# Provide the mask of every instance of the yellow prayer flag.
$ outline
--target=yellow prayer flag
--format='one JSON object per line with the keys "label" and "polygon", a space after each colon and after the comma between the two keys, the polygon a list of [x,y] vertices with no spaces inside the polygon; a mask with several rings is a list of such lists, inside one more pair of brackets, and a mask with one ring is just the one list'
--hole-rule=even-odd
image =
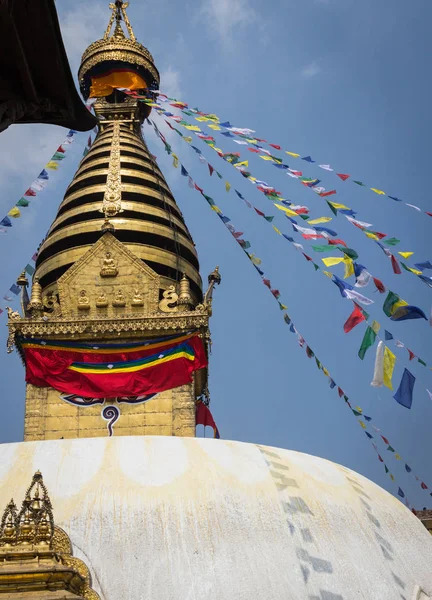
{"label": "yellow prayer flag", "polygon": [[229,192],[231,188],[231,184],[229,182],[225,182],[225,186],[226,192]]}
{"label": "yellow prayer flag", "polygon": [[401,299],[398,300],[400,301],[395,302],[392,306],[390,310],[391,314],[392,314],[399,308],[403,306],[407,306],[408,304],[407,302]]}
{"label": "yellow prayer flag", "polygon": [[395,453],[395,456],[396,460],[400,460],[403,458],[397,453]]}
{"label": "yellow prayer flag", "polygon": [[319,218],[311,220],[308,220],[308,224],[313,225],[317,224],[324,223],[331,221],[333,219],[330,217],[321,217]]}
{"label": "yellow prayer flag", "polygon": [[326,257],[328,258],[323,258],[321,259],[324,264],[328,267],[333,266],[339,264],[345,260],[345,258],[341,257]]}
{"label": "yellow prayer flag", "polygon": [[344,259],[343,260],[345,266],[344,279],[348,278],[349,277],[354,274],[353,260],[347,256],[346,255]]}
{"label": "yellow prayer flag", "polygon": [[384,377],[383,384],[391,390],[393,389],[392,384],[392,377],[396,359],[396,356],[390,351],[388,347],[385,347],[384,352]]}
{"label": "yellow prayer flag", "polygon": [[408,270],[413,273],[417,275],[421,275],[422,273],[422,271],[418,270],[413,268],[407,267]]}
{"label": "yellow prayer flag", "polygon": [[7,216],[14,218],[19,218],[21,215],[21,213],[18,207],[14,206],[8,213]]}
{"label": "yellow prayer flag", "polygon": [[281,303],[280,306],[281,310],[286,310],[288,307],[285,305]]}
{"label": "yellow prayer flag", "polygon": [[213,210],[219,214],[223,214],[222,213],[221,209],[218,206],[214,205],[213,205],[211,206],[212,210]]}
{"label": "yellow prayer flag", "polygon": [[248,164],[248,160],[246,160],[241,162],[235,163],[235,165],[233,166],[238,167],[243,166],[247,167],[249,166]]}
{"label": "yellow prayer flag", "polygon": [[275,203],[275,207],[284,212],[289,216],[298,216],[298,214],[292,210],[286,207]]}
{"label": "yellow prayer flag", "polygon": [[325,270],[321,271],[328,277],[331,279],[332,279],[333,275],[331,272]]}
{"label": "yellow prayer flag", "polygon": [[370,188],[372,191],[379,195],[386,195],[384,191],[374,188]]}
{"label": "yellow prayer flag", "polygon": [[335,209],[350,210],[349,207],[346,206],[342,204],[333,202],[329,202]]}
{"label": "yellow prayer flag", "polygon": [[367,231],[363,231],[368,238],[378,241],[379,239],[379,237],[375,234]]}
{"label": "yellow prayer flag", "polygon": [[373,330],[377,335],[379,331],[381,326],[380,325],[377,321],[373,320],[371,325],[370,325],[372,330]]}
{"label": "yellow prayer flag", "polygon": [[392,481],[395,481],[395,479],[393,475],[391,474],[389,474],[390,477]]}
{"label": "yellow prayer flag", "polygon": [[267,155],[260,155],[259,157],[264,160],[266,161],[270,161],[274,162],[274,159],[271,157]]}
{"label": "yellow prayer flag", "polygon": [[323,373],[327,376],[331,376],[330,375],[328,371],[325,367],[322,367],[322,369]]}
{"label": "yellow prayer flag", "polygon": [[413,255],[415,253],[413,252],[403,252],[399,251],[398,254],[402,256],[403,258],[407,259]]}
{"label": "yellow prayer flag", "polygon": [[222,130],[221,129],[218,125],[213,124],[211,124],[207,126],[213,130],[218,131]]}
{"label": "yellow prayer flag", "polygon": [[258,141],[254,138],[246,138],[246,141],[250,143],[255,143]]}
{"label": "yellow prayer flag", "polygon": [[191,131],[201,132],[201,130],[198,126],[192,125],[184,125],[185,129],[187,129]]}
{"label": "yellow prayer flag", "polygon": [[280,235],[282,235],[280,230],[276,227],[274,225],[272,226],[276,233]]}
{"label": "yellow prayer flag", "polygon": [[192,137],[185,136],[184,138],[183,136],[183,140],[189,143],[192,143]]}
{"label": "yellow prayer flag", "polygon": [[292,156],[296,158],[301,156],[300,155],[300,154],[295,153],[286,151],[286,154]]}
{"label": "yellow prayer flag", "polygon": [[366,429],[367,428],[365,423],[362,421],[358,419],[358,422],[363,429]]}
{"label": "yellow prayer flag", "polygon": [[50,161],[46,164],[45,168],[48,169],[53,170],[57,170],[59,165],[60,164],[54,161]]}
{"label": "yellow prayer flag", "polygon": [[213,146],[211,143],[210,146],[214,151],[215,151],[220,154],[223,154],[223,150],[220,149],[215,146],[213,142]]}
{"label": "yellow prayer flag", "polygon": [[248,254],[249,257],[252,262],[256,265],[260,265],[262,263],[261,259],[254,254],[252,253],[253,254]]}
{"label": "yellow prayer flag", "polygon": [[195,120],[199,122],[204,122],[212,120],[207,117],[199,116],[201,117],[195,117]]}
{"label": "yellow prayer flag", "polygon": [[173,166],[176,168],[178,168],[179,164],[179,160],[176,154],[173,153],[172,155],[173,159]]}

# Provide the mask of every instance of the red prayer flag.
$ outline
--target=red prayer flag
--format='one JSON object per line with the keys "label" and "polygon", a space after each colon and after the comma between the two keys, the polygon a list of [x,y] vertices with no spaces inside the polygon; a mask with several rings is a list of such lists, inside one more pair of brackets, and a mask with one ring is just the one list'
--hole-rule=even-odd
{"label": "red prayer flag", "polygon": [[312,261],[312,258],[304,253],[302,253],[304,257],[305,257],[307,261]]}
{"label": "red prayer flag", "polygon": [[63,146],[60,145],[56,151],[57,152],[61,153],[65,153],[65,148],[64,150]]}
{"label": "red prayer flag", "polygon": [[338,394],[340,398],[342,398],[344,394],[344,392],[339,386],[338,389]]}
{"label": "red prayer flag", "polygon": [[342,174],[336,173],[336,174],[342,181],[346,181],[350,176],[349,174]]}
{"label": "red prayer flag", "polygon": [[215,168],[211,167],[213,166],[208,163],[209,173],[210,171],[210,176],[212,176],[214,169]]}
{"label": "red prayer flag", "polygon": [[422,489],[426,490],[427,488],[428,490],[428,486],[423,482],[421,482],[421,485]]}
{"label": "red prayer flag", "polygon": [[220,435],[217,427],[209,408],[201,401],[196,402],[196,425],[203,425],[204,427],[209,426],[213,428],[214,434],[214,438],[219,439]]}
{"label": "red prayer flag", "polygon": [[203,189],[199,187],[196,183],[194,183],[195,189],[203,194]]}
{"label": "red prayer flag", "polygon": [[386,289],[382,282],[378,279],[374,277],[373,276],[373,280],[376,287],[380,293],[385,293]]}
{"label": "red prayer flag", "polygon": [[24,196],[29,196],[33,197],[36,196],[36,192],[33,189],[29,188],[24,194]]}
{"label": "red prayer flag", "polygon": [[425,211],[425,215],[426,213],[427,215],[432,217],[432,213],[430,212]]}
{"label": "red prayer flag", "polygon": [[270,280],[264,278],[263,281],[264,285],[265,285],[270,289],[271,289],[271,285]]}
{"label": "red prayer flag", "polygon": [[409,359],[410,361],[414,359],[416,355],[411,351],[412,350],[407,349],[409,353]]}
{"label": "red prayer flag", "polygon": [[327,197],[333,195],[337,193],[336,190],[330,190],[332,191],[324,192],[320,193],[319,196],[323,197]]}
{"label": "red prayer flag", "polygon": [[382,438],[384,442],[388,445],[390,445],[390,444],[387,438],[381,435]]}
{"label": "red prayer flag", "polygon": [[347,244],[341,239],[332,239],[334,240],[329,239],[328,242],[329,245],[342,245],[345,247],[347,247]]}
{"label": "red prayer flag", "polygon": [[380,462],[384,462],[381,456],[378,454],[378,458]]}
{"label": "red prayer flag", "polygon": [[300,177],[301,175],[302,177],[302,172],[300,171],[298,171],[290,170],[291,173],[295,175]]}
{"label": "red prayer flag", "polygon": [[254,148],[250,148],[249,146],[248,150],[251,152],[256,153],[260,153],[260,151]]}
{"label": "red prayer flag", "polygon": [[361,322],[365,320],[365,315],[361,308],[354,302],[354,310],[348,318],[343,327],[345,333],[349,332],[356,326]]}
{"label": "red prayer flag", "polygon": [[265,213],[264,213],[255,207],[254,208],[254,209],[258,215],[264,217],[265,215]]}
{"label": "red prayer flag", "polygon": [[391,262],[393,270],[395,274],[401,274],[401,270],[398,262],[394,256],[395,255],[391,255]]}
{"label": "red prayer flag", "polygon": [[276,144],[270,144],[268,145],[278,150],[281,150],[281,146],[280,146]]}

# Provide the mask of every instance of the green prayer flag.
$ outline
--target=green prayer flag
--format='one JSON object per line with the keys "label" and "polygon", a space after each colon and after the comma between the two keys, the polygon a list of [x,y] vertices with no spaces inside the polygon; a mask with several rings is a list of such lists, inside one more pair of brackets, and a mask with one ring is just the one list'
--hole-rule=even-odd
{"label": "green prayer flag", "polygon": [[315,357],[316,362],[318,369],[321,369],[321,364],[317,357]]}
{"label": "green prayer flag", "polygon": [[393,246],[394,246],[401,242],[400,241],[399,239],[392,237],[394,238],[390,238],[384,241],[384,243],[388,245]]}
{"label": "green prayer flag", "polygon": [[208,203],[212,206],[215,206],[215,202],[214,201],[211,197],[206,195],[207,194],[203,194],[203,195]]}
{"label": "green prayer flag", "polygon": [[359,358],[363,360],[367,350],[375,343],[376,337],[379,330],[379,324],[375,321],[373,321],[372,325],[367,327],[366,331],[363,338],[358,354]]}
{"label": "green prayer flag", "polygon": [[409,272],[410,272],[410,270],[406,264],[404,263],[402,262],[404,261],[400,261],[400,263],[403,269]]}
{"label": "green prayer flag", "polygon": [[386,465],[384,465],[385,469],[385,472],[388,473],[389,473],[389,470]]}
{"label": "green prayer flag", "polygon": [[360,186],[365,186],[365,184],[360,181],[353,180],[353,182]]}
{"label": "green prayer flag", "polygon": [[357,416],[361,416],[363,414],[353,409],[351,409],[353,413]]}
{"label": "green prayer flag", "polygon": [[26,207],[29,206],[30,202],[26,199],[23,197],[17,202],[16,206],[22,207]]}
{"label": "green prayer flag", "polygon": [[223,177],[217,170],[216,172],[217,176],[221,179],[223,179]]}
{"label": "green prayer flag", "polygon": [[387,449],[388,451],[395,452],[394,448],[390,445],[389,445]]}
{"label": "green prayer flag", "polygon": [[330,209],[336,217],[338,215],[337,210],[331,203],[327,201],[327,203]]}
{"label": "green prayer flag", "polygon": [[65,157],[64,153],[56,152],[51,158],[50,160],[59,161],[64,159]]}
{"label": "green prayer flag", "polygon": [[89,148],[87,147],[86,146],[83,152],[83,157],[85,157],[89,152]]}
{"label": "green prayer flag", "polygon": [[186,110],[183,110],[182,112],[187,115],[189,116],[193,116],[195,114],[191,112]]}
{"label": "green prayer flag", "polygon": [[274,217],[275,216],[264,216],[265,220],[266,220],[271,223],[273,221]]}
{"label": "green prayer flag", "polygon": [[383,305],[383,310],[385,314],[389,317],[390,317],[392,313],[391,310],[395,303],[399,302],[400,299],[398,295],[391,291],[390,290]]}
{"label": "green prayer flag", "polygon": [[308,220],[309,218],[309,216],[307,215],[298,215],[304,220]]}
{"label": "green prayer flag", "polygon": [[315,271],[319,270],[320,269],[319,265],[318,265],[315,263],[313,263],[313,265],[315,269]]}
{"label": "green prayer flag", "polygon": [[424,366],[426,367],[427,366],[426,361],[425,363],[422,359],[418,358],[418,362]]}
{"label": "green prayer flag", "polygon": [[342,251],[343,253],[353,260],[357,260],[358,258],[358,254],[355,250],[348,248],[346,248],[342,246],[338,246],[338,249]]}
{"label": "green prayer flag", "polygon": [[311,245],[312,249],[317,252],[324,252],[329,250],[333,250],[334,247],[330,245]]}

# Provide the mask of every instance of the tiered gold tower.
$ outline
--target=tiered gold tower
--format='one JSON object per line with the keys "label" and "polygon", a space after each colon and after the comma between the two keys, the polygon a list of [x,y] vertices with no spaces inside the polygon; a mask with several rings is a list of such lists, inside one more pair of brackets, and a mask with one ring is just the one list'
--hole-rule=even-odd
{"label": "tiered gold tower", "polygon": [[[19,336],[31,336],[47,340],[104,341],[131,341],[196,330],[207,342],[212,290],[219,277],[217,271],[210,279],[210,287],[204,299],[196,250],[181,213],[163,176],[148,149],[141,133],[142,124],[149,111],[148,106],[114,88],[95,99],[94,109],[100,123],[98,133],[89,152],[83,159],[67,191],[48,234],[39,251],[29,304],[25,306],[23,316],[11,311],[9,322],[11,346]],[[27,386],[25,428],[25,440],[35,440],[113,435],[113,424],[115,435],[195,435],[195,400],[206,388],[207,370],[195,373],[194,383],[160,393],[148,403],[137,397],[110,398],[95,400],[62,394],[56,389]],[[112,75],[126,72],[148,90],[158,86],[159,76],[150,52],[136,41],[125,11],[127,4],[117,0],[111,7],[113,12],[104,38],[92,44],[84,54],[79,74],[82,93],[87,98],[101,79],[106,82]],[[122,20],[126,24],[127,36],[121,27]],[[26,286],[25,277],[19,284]]]}

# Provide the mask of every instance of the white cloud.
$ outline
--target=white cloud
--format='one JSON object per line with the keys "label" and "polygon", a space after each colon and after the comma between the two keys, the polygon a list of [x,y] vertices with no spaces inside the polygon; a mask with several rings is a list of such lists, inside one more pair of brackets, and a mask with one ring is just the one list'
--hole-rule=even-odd
{"label": "white cloud", "polygon": [[161,90],[169,96],[177,99],[181,99],[182,95],[181,85],[180,80],[180,72],[172,67],[173,66],[169,66],[165,69],[160,72],[161,85],[160,83]]}
{"label": "white cloud", "polygon": [[75,77],[84,51],[92,42],[102,38],[109,19],[106,3],[98,1],[90,4],[84,3],[74,3],[72,9],[60,14],[60,22],[63,39],[73,74]]}
{"label": "white cloud", "polygon": [[304,78],[311,78],[319,74],[322,70],[320,66],[318,65],[316,61],[313,61],[302,69],[301,73]]}
{"label": "white cloud", "polygon": [[206,22],[212,32],[218,36],[222,43],[229,44],[233,41],[233,31],[248,27],[254,24],[258,23],[258,14],[252,6],[249,0],[202,0],[201,11],[201,16]]}

